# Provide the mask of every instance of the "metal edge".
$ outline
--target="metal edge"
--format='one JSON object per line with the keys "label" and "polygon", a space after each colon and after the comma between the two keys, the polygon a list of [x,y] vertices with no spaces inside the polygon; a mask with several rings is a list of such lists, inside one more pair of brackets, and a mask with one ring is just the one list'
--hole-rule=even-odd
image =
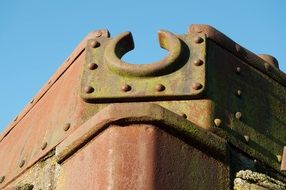
{"label": "metal edge", "polygon": [[99,112],[77,129],[56,147],[56,162],[61,163],[76,152],[96,136],[107,128],[112,124],[116,124],[120,123],[125,125],[137,123],[155,123],[159,127],[172,132],[176,134],[180,134],[179,137],[185,139],[191,139],[194,144],[198,145],[204,149],[210,154],[216,155],[221,158],[226,156],[228,150],[226,141],[212,133],[197,126],[183,117],[178,115],[173,112],[153,103],[122,103],[120,104],[113,104],[108,106]]}
{"label": "metal edge", "polygon": [[222,47],[241,59],[245,61],[250,65],[269,76],[276,81],[285,87],[286,87],[286,74],[277,68],[276,68],[258,56],[254,53],[243,47],[228,37],[224,34],[213,27],[208,25],[202,24],[194,24],[189,27],[189,32],[192,33],[205,33],[207,37]]}
{"label": "metal edge", "polygon": [[94,38],[97,38],[99,33],[103,33],[105,36],[109,36],[109,32],[106,30],[101,29],[103,30],[96,30],[91,32],[86,36],[84,38],[77,46],[72,52],[65,62],[60,67],[48,81],[40,90],[34,97],[31,102],[27,105],[25,107],[21,113],[8,125],[0,135],[0,143],[21,120],[36,104],[40,99],[44,97],[44,96],[53,85],[65,72],[76,60],[85,50],[87,41]]}

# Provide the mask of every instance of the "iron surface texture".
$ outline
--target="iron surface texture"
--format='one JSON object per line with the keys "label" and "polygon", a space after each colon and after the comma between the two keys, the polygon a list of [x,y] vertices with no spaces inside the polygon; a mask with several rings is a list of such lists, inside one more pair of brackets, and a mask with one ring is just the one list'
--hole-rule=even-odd
{"label": "iron surface texture", "polygon": [[205,49],[206,45],[205,36],[201,34],[176,35],[166,31],[162,30],[158,32],[160,46],[170,52],[163,60],[150,64],[136,65],[123,62],[120,58],[127,52],[134,48],[133,38],[130,32],[123,33],[113,38],[103,38],[96,41],[90,40],[88,43],[86,60],[82,76],[81,91],[81,97],[88,102],[103,102],[108,103],[115,102],[134,101],[175,100],[194,99],[202,96],[205,86],[205,58],[206,54]]}
{"label": "iron surface texture", "polygon": [[198,144],[198,146],[205,147],[211,152],[223,158],[227,150],[225,142],[220,138],[216,136],[204,129],[198,127],[183,117],[158,105],[151,103],[121,103],[119,104],[112,104],[103,109],[91,118],[75,131],[61,143],[58,145],[56,150],[57,160],[60,164],[62,162],[82,147],[99,133],[105,129],[105,128],[114,123],[121,123],[121,122],[130,124],[134,123],[138,123],[142,124],[147,123],[161,123],[167,130],[175,132],[179,137],[184,138],[184,137],[190,139]]}
{"label": "iron surface texture", "polygon": [[83,189],[174,189],[192,189],[196,190],[215,189],[229,189],[230,187],[228,166],[224,163],[207,155],[203,152],[193,147],[197,143],[192,141],[188,144],[181,140],[150,124],[138,124],[129,125],[112,125],[105,129],[75,154],[68,159],[62,164],[60,177],[57,184],[57,188],[70,190]]}
{"label": "iron surface texture", "polygon": [[275,80],[281,84],[285,87],[286,87],[286,77],[285,73],[279,70],[279,68],[278,63],[274,63],[268,58],[264,61],[265,56],[260,57],[243,47],[232,40],[221,32],[211,26],[207,25],[199,24],[194,24],[189,27],[189,32],[192,33],[202,33],[206,35],[208,39],[212,40],[220,46],[229,51],[236,56],[250,65],[262,72],[266,74],[274,80]]}
{"label": "iron surface texture", "polygon": [[234,146],[238,147],[252,156],[263,161],[276,170],[280,170],[281,159],[279,160],[282,154],[283,148],[286,143],[286,133],[284,133],[286,124],[286,109],[285,105],[286,99],[286,88],[280,83],[274,80],[267,74],[258,70],[223,48],[212,41],[208,41],[207,68],[208,76],[207,80],[209,81],[206,96],[213,101],[215,105],[214,112],[215,118],[221,119],[221,124],[217,129],[216,133],[231,142]]}
{"label": "iron surface texture", "polygon": [[[0,150],[0,177],[3,176],[3,180],[0,184],[0,188],[4,186],[22,173],[50,151],[72,131],[84,122],[87,114],[84,107],[88,107],[78,96],[80,81],[80,74],[85,57],[84,46],[88,39],[97,36],[98,31],[87,36],[86,38],[72,54],[70,60],[74,59],[70,62],[66,62],[56,73],[51,80],[52,82],[43,88],[34,100],[33,105],[28,105],[20,115],[15,123],[9,126],[7,130],[1,135]],[[65,130],[68,125],[69,129]]]}

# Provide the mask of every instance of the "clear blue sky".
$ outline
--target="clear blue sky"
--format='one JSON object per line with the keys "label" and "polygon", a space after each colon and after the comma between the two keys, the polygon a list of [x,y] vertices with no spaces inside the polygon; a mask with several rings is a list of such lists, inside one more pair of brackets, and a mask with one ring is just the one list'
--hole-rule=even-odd
{"label": "clear blue sky", "polygon": [[155,0],[131,1],[119,0],[113,1],[85,0],[51,0],[47,1],[31,0],[20,1],[10,0],[0,2],[0,84],[1,88],[0,99],[0,131],[20,112],[68,56],[82,38],[89,32],[95,29],[107,28],[113,36],[125,31],[132,31],[135,39],[136,49],[123,58],[127,61],[135,63],[146,63],[161,59],[166,53],[158,47],[156,32],[160,29],[166,29],[176,33],[186,33],[188,26],[194,23],[203,23],[211,25],[220,30],[237,42],[255,53],[266,53],[274,55],[279,61],[281,69],[286,72],[286,0],[246,0],[234,1],[224,0],[218,1],[187,0],[183,1],[175,0]]}

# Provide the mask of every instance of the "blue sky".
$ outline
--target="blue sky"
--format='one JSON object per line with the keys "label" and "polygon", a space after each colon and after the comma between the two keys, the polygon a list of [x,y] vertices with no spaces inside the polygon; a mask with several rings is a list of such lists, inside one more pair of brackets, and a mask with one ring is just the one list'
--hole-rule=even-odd
{"label": "blue sky", "polygon": [[136,49],[125,56],[124,60],[134,63],[147,63],[161,59],[167,53],[159,48],[157,41],[157,31],[163,28],[175,33],[186,33],[189,24],[200,23],[212,25],[243,46],[257,54],[262,53],[271,54],[277,58],[280,64],[280,68],[286,72],[286,0],[271,1],[267,0],[250,0],[231,1],[227,0],[215,1],[208,0],[164,1],[152,1],[148,0],[140,1],[98,1],[52,0],[46,1],[32,0],[20,1],[10,0],[0,2],[0,83],[1,87],[0,100],[0,132],[19,113],[52,75],[68,56],[82,38],[89,32],[96,29],[107,28],[113,36],[125,31],[131,31],[134,37]]}

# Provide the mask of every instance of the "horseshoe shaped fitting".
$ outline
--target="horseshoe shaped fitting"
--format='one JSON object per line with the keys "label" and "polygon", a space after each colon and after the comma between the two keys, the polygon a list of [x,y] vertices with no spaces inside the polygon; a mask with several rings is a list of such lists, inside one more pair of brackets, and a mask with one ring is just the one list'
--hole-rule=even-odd
{"label": "horseshoe shaped fitting", "polygon": [[133,38],[131,32],[125,32],[114,38],[108,43],[105,49],[104,56],[104,61],[105,63],[111,71],[124,76],[144,77],[153,76],[160,76],[171,72],[178,67],[178,64],[175,64],[179,61],[182,54],[182,45],[180,39],[175,35],[170,32],[161,29],[158,33],[159,43],[161,48],[165,49],[169,52],[167,56],[162,60],[149,64],[140,64],[142,65],[129,64],[121,60],[122,56],[128,52],[134,49],[134,43]]}

